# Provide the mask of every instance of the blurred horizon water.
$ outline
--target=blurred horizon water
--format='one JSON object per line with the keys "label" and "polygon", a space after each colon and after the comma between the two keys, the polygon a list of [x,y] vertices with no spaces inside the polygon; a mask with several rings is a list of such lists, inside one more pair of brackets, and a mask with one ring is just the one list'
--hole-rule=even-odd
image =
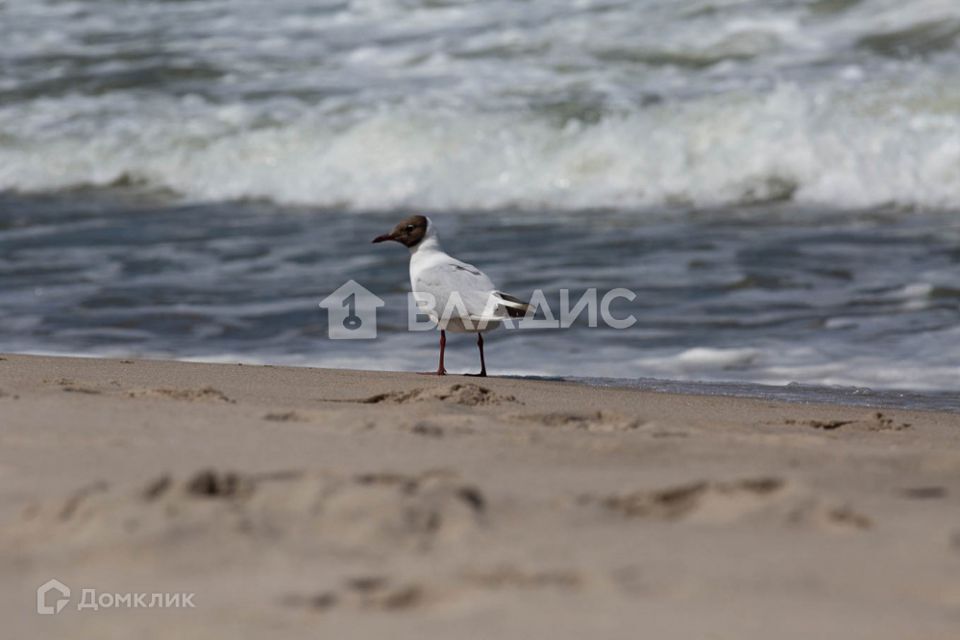
{"label": "blurred horizon water", "polygon": [[[534,375],[811,384],[955,392],[960,382],[960,4],[945,0],[701,0],[470,2],[451,0],[279,0],[268,5],[238,0],[0,0],[0,347],[0,351],[145,356],[403,370],[429,369],[435,356],[435,335],[405,333],[406,251],[368,244],[404,214],[425,211],[437,222],[448,251],[481,267],[509,293],[625,287],[637,292],[635,329],[490,333],[489,363],[493,372]],[[352,277],[388,300],[380,339],[371,343],[329,341],[318,301]],[[476,366],[472,340],[452,344],[453,367],[467,372]]]}

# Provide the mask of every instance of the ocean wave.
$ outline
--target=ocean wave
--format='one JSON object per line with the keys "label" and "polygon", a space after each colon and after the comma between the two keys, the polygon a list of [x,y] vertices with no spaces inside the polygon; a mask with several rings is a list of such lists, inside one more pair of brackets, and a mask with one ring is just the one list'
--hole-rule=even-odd
{"label": "ocean wave", "polygon": [[[891,205],[927,208],[960,207],[960,115],[948,106],[960,104],[960,90],[941,87],[925,97],[908,86],[872,86],[854,81],[839,88],[806,90],[789,83],[763,93],[730,93],[606,114],[592,122],[527,111],[469,113],[411,105],[381,108],[347,119],[312,112],[307,104],[288,110],[285,121],[267,118],[271,104],[222,106],[194,98],[157,100],[150,104],[125,104],[114,96],[34,101],[0,108],[0,189],[32,192],[131,182],[173,191],[193,200],[267,199],[281,203],[364,210],[415,208],[444,210],[642,208],[676,204],[703,207],[749,204],[777,199],[842,209]],[[64,122],[63,109],[73,116]]]}
{"label": "ocean wave", "polygon": [[278,0],[269,6],[203,0],[133,3],[14,0],[0,4],[0,40],[8,43],[0,91],[0,190],[30,192],[135,183],[198,201],[253,199],[345,209],[527,210],[642,209],[672,205],[715,208],[778,200],[839,209],[889,206],[955,210],[960,197],[960,7],[944,0],[760,1],[652,0],[632,3],[491,0],[485,3],[384,0],[345,3]]}

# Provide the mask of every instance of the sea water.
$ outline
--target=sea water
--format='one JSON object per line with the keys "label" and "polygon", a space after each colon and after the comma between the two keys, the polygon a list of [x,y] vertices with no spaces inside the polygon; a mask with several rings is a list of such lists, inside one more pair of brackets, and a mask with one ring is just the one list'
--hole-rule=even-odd
{"label": "sea water", "polygon": [[[449,252],[484,269],[502,290],[523,297],[540,288],[554,304],[560,290],[628,288],[637,296],[617,309],[638,321],[626,331],[577,323],[565,330],[493,331],[487,336],[487,362],[494,374],[595,377],[951,392],[960,386],[960,3],[945,0],[670,0],[614,1],[296,0],[67,1],[1,0],[0,19],[0,351],[164,357],[420,371],[435,367],[436,334],[406,332],[406,251],[369,241],[414,211],[432,217]],[[330,341],[320,300],[351,278],[384,298],[376,341]],[[472,337],[450,337],[447,368],[465,372],[479,368]]]}

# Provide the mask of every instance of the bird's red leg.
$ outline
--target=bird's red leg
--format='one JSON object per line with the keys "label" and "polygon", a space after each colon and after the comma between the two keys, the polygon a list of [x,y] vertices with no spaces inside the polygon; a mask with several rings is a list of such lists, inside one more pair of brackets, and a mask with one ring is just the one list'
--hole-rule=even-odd
{"label": "bird's red leg", "polygon": [[465,375],[480,377],[486,377],[487,375],[485,365],[482,334],[478,332],[478,342],[477,342],[480,354],[481,370],[479,374],[467,374]]}
{"label": "bird's red leg", "polygon": [[446,339],[445,336],[445,330],[441,329],[440,336],[440,349],[439,364],[437,372],[437,375],[445,375],[446,371],[444,365],[444,356]]}
{"label": "bird's red leg", "polygon": [[446,375],[446,371],[444,365],[444,356],[446,339],[445,336],[445,331],[441,329],[440,336],[440,353],[438,369],[434,372],[417,372],[421,375]]}

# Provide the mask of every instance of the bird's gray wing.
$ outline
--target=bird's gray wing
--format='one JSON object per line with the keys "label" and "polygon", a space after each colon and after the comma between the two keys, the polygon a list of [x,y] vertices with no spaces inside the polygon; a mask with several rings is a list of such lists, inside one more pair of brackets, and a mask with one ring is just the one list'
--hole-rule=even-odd
{"label": "bird's gray wing", "polygon": [[[436,301],[435,312],[439,315],[446,309],[455,310],[451,317],[462,315],[464,310],[468,318],[473,321],[489,320],[502,316],[502,312],[498,312],[497,297],[490,298],[496,292],[492,281],[481,271],[472,265],[455,260],[451,260],[425,269],[419,273],[413,283],[414,292],[428,294]],[[459,301],[451,299],[455,293],[459,297]]]}

